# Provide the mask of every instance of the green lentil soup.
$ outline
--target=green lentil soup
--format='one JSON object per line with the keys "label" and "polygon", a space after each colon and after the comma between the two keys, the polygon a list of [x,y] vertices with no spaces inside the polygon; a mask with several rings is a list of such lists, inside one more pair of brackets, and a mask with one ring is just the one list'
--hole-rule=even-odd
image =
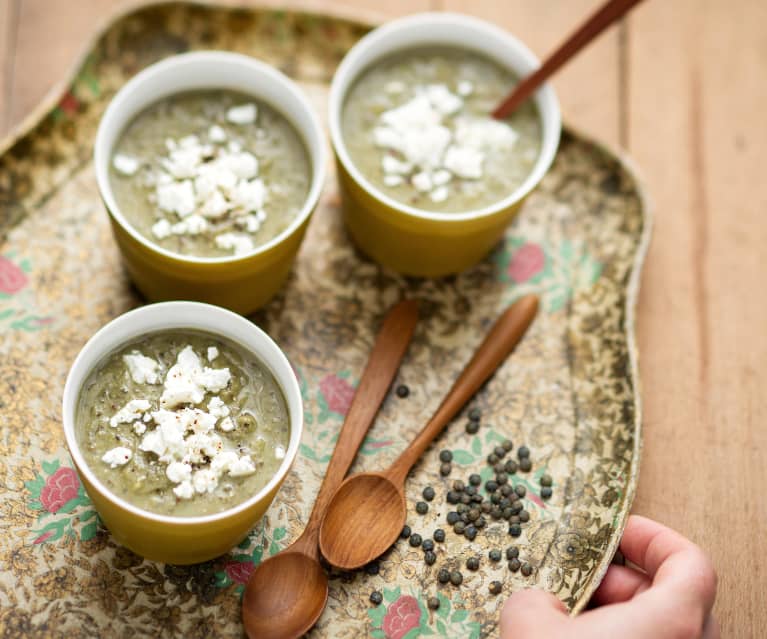
{"label": "green lentil soup", "polygon": [[466,50],[439,48],[405,51],[376,63],[364,72],[349,91],[343,108],[341,128],[345,146],[356,168],[377,188],[397,201],[426,211],[443,212],[466,212],[490,206],[509,196],[531,173],[541,149],[542,126],[535,106],[529,101],[504,121],[495,121],[489,114],[517,82],[514,74],[480,54]]}
{"label": "green lentil soup", "polygon": [[300,212],[308,195],[311,178],[310,162],[304,144],[290,122],[272,107],[249,96],[223,90],[186,92],[163,99],[141,112],[123,131],[113,153],[110,169],[110,183],[120,211],[134,228],[147,239],[172,252],[199,257],[220,257],[246,254],[271,240],[285,230]]}
{"label": "green lentil soup", "polygon": [[274,377],[262,363],[233,342],[199,331],[159,331],[143,337],[108,355],[90,374],[81,390],[76,415],[77,440],[88,466],[111,492],[140,508],[159,514],[177,516],[202,516],[229,509],[256,494],[276,474],[288,447],[290,426],[286,401]]}

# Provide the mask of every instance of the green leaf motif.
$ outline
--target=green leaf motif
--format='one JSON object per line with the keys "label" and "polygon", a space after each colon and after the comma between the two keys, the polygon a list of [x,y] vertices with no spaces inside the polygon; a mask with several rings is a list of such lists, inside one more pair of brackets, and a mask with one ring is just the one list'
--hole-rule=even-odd
{"label": "green leaf motif", "polygon": [[482,445],[481,447],[481,442],[479,436],[474,436],[471,447],[474,454],[478,456],[481,455]]}
{"label": "green leaf motif", "polygon": [[80,536],[83,541],[88,541],[94,538],[98,531],[98,521],[92,521],[82,527],[81,531]]}
{"label": "green leaf motif", "polygon": [[42,461],[42,468],[46,474],[51,475],[59,469],[60,463],[58,459],[49,462],[47,461]]}
{"label": "green leaf motif", "polygon": [[382,623],[386,613],[386,608],[383,606],[376,606],[376,607],[368,609],[368,615],[373,623],[375,627],[380,627]]}
{"label": "green leaf motif", "polygon": [[281,550],[280,545],[273,541],[272,541],[269,547],[269,555],[272,556],[276,554]]}
{"label": "green leaf motif", "polygon": [[464,465],[471,464],[476,458],[468,452],[464,450],[453,450],[453,461],[459,464]]}
{"label": "green leaf motif", "polygon": [[480,639],[480,631],[481,627],[479,622],[472,622],[468,624],[471,630],[470,635],[469,633],[468,639]]}
{"label": "green leaf motif", "polygon": [[423,634],[434,634],[428,627],[415,627],[403,636],[403,639],[416,639]]}
{"label": "green leaf motif", "polygon": [[444,623],[439,619],[436,620],[436,625],[437,629],[441,636],[447,636],[447,629]]}
{"label": "green leaf motif", "polygon": [[449,616],[451,605],[450,601],[448,600],[446,596],[439,592],[437,594],[440,604],[437,614],[441,617],[446,618]]}
{"label": "green leaf motif", "polygon": [[383,630],[379,628],[374,630],[370,633],[370,636],[376,639],[385,639],[386,636]]}
{"label": "green leaf motif", "polygon": [[384,588],[384,596],[385,600],[391,603],[397,600],[400,596],[401,590],[399,586],[397,588],[391,589]]}
{"label": "green leaf motif", "polygon": [[468,616],[468,612],[464,609],[457,609],[453,614],[451,620],[452,623],[459,623],[465,620]]}
{"label": "green leaf motif", "polygon": [[278,541],[284,538],[287,532],[287,531],[285,527],[279,527],[274,530],[272,537],[273,536],[274,541]]}

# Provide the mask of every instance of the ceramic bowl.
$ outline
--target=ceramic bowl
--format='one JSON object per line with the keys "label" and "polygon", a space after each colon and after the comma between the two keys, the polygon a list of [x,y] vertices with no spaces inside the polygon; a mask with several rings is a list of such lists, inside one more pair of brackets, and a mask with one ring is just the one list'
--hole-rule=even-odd
{"label": "ceramic bowl", "polygon": [[514,72],[519,78],[539,67],[539,60],[521,41],[494,25],[465,15],[446,13],[423,13],[392,21],[366,35],[346,55],[333,78],[329,100],[329,126],[335,156],[345,222],[351,236],[362,251],[380,263],[407,275],[436,277],[463,271],[480,261],[500,239],[511,220],[550,167],[558,146],[561,128],[560,111],[554,89],[546,84],[535,93],[534,98],[542,125],[542,147],[534,168],[522,185],[504,199],[485,208],[459,213],[428,212],[401,203],[388,196],[366,179],[354,165],[346,149],[341,131],[341,114],[347,93],[358,77],[378,61],[405,50],[426,47],[443,47],[469,50],[479,53]]}
{"label": "ceramic bowl", "polygon": [[[317,204],[324,180],[326,165],[324,132],[307,99],[293,81],[261,61],[243,55],[224,52],[208,51],[184,54],[168,58],[143,70],[129,81],[113,98],[101,120],[95,141],[94,160],[97,183],[112,224],[112,229],[128,273],[142,294],[151,301],[174,299],[190,299],[221,305],[241,313],[248,313],[262,306],[278,292],[288,275],[312,213]],[[312,174],[309,192],[303,208],[287,229],[270,241],[241,256],[214,257],[196,257],[168,251],[137,232],[123,214],[114,197],[109,180],[109,166],[115,145],[124,129],[143,109],[162,99],[186,90],[228,89],[247,94],[270,105],[292,123],[305,145],[309,156]]]}
{"label": "ceramic bowl", "polygon": [[[73,363],[66,381],[63,400],[63,424],[66,443],[82,482],[102,520],[117,541],[139,555],[157,561],[174,564],[190,564],[208,560],[227,552],[244,538],[271,504],[297,453],[303,426],[303,410],[300,390],[294,373],[287,359],[278,346],[258,327],[241,316],[222,308],[195,302],[167,302],[145,306],[120,316],[103,327],[85,345]],[[216,514],[196,517],[165,516],[141,509],[112,493],[96,476],[88,466],[81,452],[75,432],[76,409],[82,386],[93,369],[108,355],[134,339],[148,333],[167,329],[179,330],[190,329],[202,330],[233,341],[257,358],[270,370],[283,392],[288,408],[290,423],[290,437],[286,455],[275,475],[259,492],[237,506]]]}

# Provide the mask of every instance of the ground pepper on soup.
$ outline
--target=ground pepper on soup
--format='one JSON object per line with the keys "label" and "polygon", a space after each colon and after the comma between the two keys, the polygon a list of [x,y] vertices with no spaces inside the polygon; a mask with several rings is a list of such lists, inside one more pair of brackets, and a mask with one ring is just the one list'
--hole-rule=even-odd
{"label": "ground pepper on soup", "polygon": [[200,257],[219,257],[246,254],[274,238],[289,226],[302,209],[308,194],[311,177],[309,158],[299,135],[287,119],[270,106],[247,95],[224,90],[187,92],[165,98],[144,110],[126,127],[115,148],[110,167],[110,184],[120,212],[140,234],[163,248],[178,253]]}
{"label": "ground pepper on soup", "polygon": [[443,212],[464,212],[489,206],[507,197],[522,184],[533,169],[541,148],[541,123],[534,104],[528,102],[503,122],[493,119],[489,114],[518,81],[512,73],[484,56],[467,50],[437,48],[405,51],[378,62],[362,73],[348,93],[342,112],[341,126],[344,143],[354,165],[373,185],[397,201],[426,211]]}
{"label": "ground pepper on soup", "polygon": [[286,402],[278,384],[265,365],[236,344],[200,331],[159,331],[133,341],[105,358],[89,375],[81,390],[76,416],[76,432],[79,446],[89,467],[112,492],[136,506],[155,513],[177,516],[198,516],[219,512],[234,506],[256,494],[273,477],[285,456],[290,434]]}

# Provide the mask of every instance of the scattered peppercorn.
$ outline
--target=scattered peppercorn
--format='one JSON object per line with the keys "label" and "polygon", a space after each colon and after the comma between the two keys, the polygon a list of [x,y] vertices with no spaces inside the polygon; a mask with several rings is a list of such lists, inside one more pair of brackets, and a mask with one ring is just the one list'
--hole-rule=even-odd
{"label": "scattered peppercorn", "polygon": [[414,533],[410,536],[409,540],[409,544],[413,547],[417,547],[420,546],[422,542],[422,538],[420,534]]}
{"label": "scattered peppercorn", "polygon": [[452,469],[452,467],[450,463],[442,463],[440,467],[440,475],[443,476],[447,476],[451,473]]}
{"label": "scattered peppercorn", "polygon": [[515,474],[518,469],[518,465],[516,461],[512,459],[508,459],[504,465],[504,469],[507,474]]}
{"label": "scattered peppercorn", "polygon": [[479,518],[480,514],[479,510],[475,508],[471,508],[468,513],[468,517],[471,522],[475,521]]}
{"label": "scattered peppercorn", "polygon": [[408,525],[404,525],[404,526],[400,534],[400,538],[406,539],[410,537],[411,533],[411,529]]}
{"label": "scattered peppercorn", "polygon": [[450,575],[451,577],[450,571],[442,567],[438,572],[437,578],[440,583],[446,583],[450,581]]}
{"label": "scattered peppercorn", "polygon": [[443,450],[439,453],[439,457],[442,462],[451,462],[453,459],[453,455],[451,451],[446,449],[444,450]]}
{"label": "scattered peppercorn", "polygon": [[378,591],[373,591],[370,595],[369,599],[371,603],[372,603],[377,606],[381,604],[383,602],[383,598],[382,594]]}
{"label": "scattered peppercorn", "polygon": [[466,525],[463,521],[459,521],[454,524],[454,532],[460,535],[464,533],[466,529]]}
{"label": "scattered peppercorn", "polygon": [[491,509],[490,514],[493,519],[497,520],[501,518],[502,516],[502,511],[500,507],[498,506],[493,506]]}
{"label": "scattered peppercorn", "polygon": [[530,515],[528,511],[524,510],[523,510],[518,514],[521,523],[527,523],[530,519]]}
{"label": "scattered peppercorn", "polygon": [[445,531],[442,529],[436,529],[433,534],[433,538],[435,542],[441,543],[445,541]]}
{"label": "scattered peppercorn", "polygon": [[493,466],[493,470],[496,474],[497,475],[505,473],[505,464],[500,461]]}
{"label": "scattered peppercorn", "polygon": [[468,540],[473,541],[476,537],[478,532],[477,528],[473,525],[467,525],[464,532],[464,535]]}
{"label": "scattered peppercorn", "polygon": [[519,469],[524,472],[529,472],[532,468],[532,463],[530,459],[528,458],[524,458],[520,460],[519,465]]}
{"label": "scattered peppercorn", "polygon": [[489,589],[490,593],[496,595],[501,593],[502,591],[502,583],[499,581],[494,581],[489,584]]}
{"label": "scattered peppercorn", "polygon": [[521,519],[519,515],[512,515],[511,512],[512,512],[510,507],[508,510],[509,516],[505,517],[510,524],[516,524],[521,523]]}
{"label": "scattered peppercorn", "polygon": [[416,512],[419,514],[423,515],[427,513],[429,509],[429,507],[427,503],[423,501],[420,501],[416,503]]}
{"label": "scattered peppercorn", "polygon": [[466,493],[462,493],[460,498],[460,502],[463,504],[467,505],[471,503],[472,501],[472,496]]}
{"label": "scattered peppercorn", "polygon": [[466,486],[464,490],[465,494],[467,494],[471,496],[473,496],[477,494],[477,490],[476,486],[472,485],[468,485],[470,486]]}
{"label": "scattered peppercorn", "polygon": [[508,567],[511,572],[515,572],[519,571],[521,566],[521,562],[516,558],[512,558],[512,559],[508,561]]}
{"label": "scattered peppercorn", "polygon": [[509,497],[514,491],[514,487],[507,483],[502,486],[501,486],[500,490],[501,494],[505,497]]}
{"label": "scattered peppercorn", "polygon": [[529,563],[525,562],[521,567],[521,571],[523,575],[527,577],[531,575],[533,571],[533,566]]}
{"label": "scattered peppercorn", "polygon": [[500,485],[506,484],[508,482],[508,478],[506,474],[497,474],[495,478],[496,483]]}
{"label": "scattered peppercorn", "polygon": [[429,501],[429,502],[433,500],[435,496],[435,492],[433,488],[430,486],[428,486],[423,489],[422,494],[423,498],[427,501]]}
{"label": "scattered peppercorn", "polygon": [[476,557],[470,557],[466,562],[466,566],[468,570],[475,571],[479,569],[479,567],[480,563],[478,558]]}
{"label": "scattered peppercorn", "polygon": [[544,499],[549,499],[552,495],[552,488],[548,487],[542,487],[540,493],[541,498]]}
{"label": "scattered peppercorn", "polygon": [[453,585],[458,586],[462,584],[463,578],[462,573],[458,570],[450,572],[450,581]]}
{"label": "scattered peppercorn", "polygon": [[452,525],[459,521],[460,520],[460,516],[458,512],[454,511],[450,511],[447,515],[446,520],[448,524]]}
{"label": "scattered peppercorn", "polygon": [[466,512],[468,512],[469,508],[468,504],[460,503],[456,506],[456,511],[460,514],[462,514]]}
{"label": "scattered peppercorn", "polygon": [[548,474],[544,474],[540,477],[539,481],[540,485],[546,487],[551,487],[553,483],[552,477]]}
{"label": "scattered peppercorn", "polygon": [[396,391],[397,396],[401,398],[405,398],[409,396],[410,392],[410,390],[408,386],[404,384],[401,384],[397,386]]}
{"label": "scattered peppercorn", "polygon": [[517,452],[517,455],[520,460],[524,458],[528,458],[530,455],[530,451],[528,447],[523,445],[524,446],[520,446]]}
{"label": "scattered peppercorn", "polygon": [[509,439],[505,439],[501,444],[501,445],[506,452],[511,451],[513,448],[513,442]]}
{"label": "scattered peppercorn", "polygon": [[493,451],[496,456],[500,458],[499,459],[504,457],[505,456],[507,451],[504,447],[500,446],[496,446]]}
{"label": "scattered peppercorn", "polygon": [[454,491],[459,492],[463,492],[465,488],[465,483],[461,480],[459,479],[454,481],[452,485]]}
{"label": "scattered peppercorn", "polygon": [[478,494],[471,495],[472,499],[473,504],[474,503],[479,504],[483,503],[485,499],[482,495]]}
{"label": "scattered peppercorn", "polygon": [[446,498],[449,504],[457,504],[460,500],[460,495],[458,492],[454,491],[450,490],[452,491],[448,491]]}
{"label": "scattered peppercorn", "polygon": [[482,516],[481,516],[474,522],[474,526],[479,529],[484,528],[486,524],[486,519]]}
{"label": "scattered peppercorn", "polygon": [[377,561],[373,561],[366,565],[365,570],[367,574],[373,576],[379,574],[380,570],[380,566]]}
{"label": "scattered peppercorn", "polygon": [[[508,534],[514,537],[518,537],[521,535],[522,531],[521,526],[517,523],[509,525]],[[412,536],[411,538],[411,545],[412,543]]]}
{"label": "scattered peppercorn", "polygon": [[428,539],[423,540],[422,545],[423,550],[426,551],[432,551],[434,548],[434,541],[431,539],[426,538]]}
{"label": "scattered peppercorn", "polygon": [[490,498],[491,503],[498,505],[502,499],[501,495],[497,493],[493,493]]}
{"label": "scattered peppercorn", "polygon": [[435,610],[439,609],[440,605],[440,600],[436,597],[429,597],[427,601],[427,605],[431,610]]}
{"label": "scattered peppercorn", "polygon": [[435,553],[432,551],[427,551],[424,555],[424,562],[428,565],[433,565],[436,561],[437,557]]}
{"label": "scattered peppercorn", "polygon": [[491,493],[496,491],[498,488],[498,483],[493,480],[489,480],[485,483],[485,487],[486,491]]}
{"label": "scattered peppercorn", "polygon": [[519,556],[519,548],[515,546],[509,546],[506,550],[506,558],[509,560],[516,558]]}
{"label": "scattered peppercorn", "polygon": [[500,550],[498,549],[491,549],[489,552],[489,559],[494,562],[499,562],[502,558],[502,554]]}
{"label": "scattered peppercorn", "polygon": [[488,465],[493,466],[499,462],[498,456],[494,454],[496,453],[492,453],[488,455],[487,460]]}
{"label": "scattered peppercorn", "polygon": [[465,427],[465,430],[467,434],[475,434],[478,432],[479,428],[479,423],[474,421],[468,421]]}
{"label": "scattered peppercorn", "polygon": [[480,509],[483,513],[487,514],[491,512],[492,506],[490,502],[483,500],[481,504],[480,505]]}
{"label": "scattered peppercorn", "polygon": [[526,490],[525,486],[519,484],[513,489],[520,498],[524,498],[526,495]]}

